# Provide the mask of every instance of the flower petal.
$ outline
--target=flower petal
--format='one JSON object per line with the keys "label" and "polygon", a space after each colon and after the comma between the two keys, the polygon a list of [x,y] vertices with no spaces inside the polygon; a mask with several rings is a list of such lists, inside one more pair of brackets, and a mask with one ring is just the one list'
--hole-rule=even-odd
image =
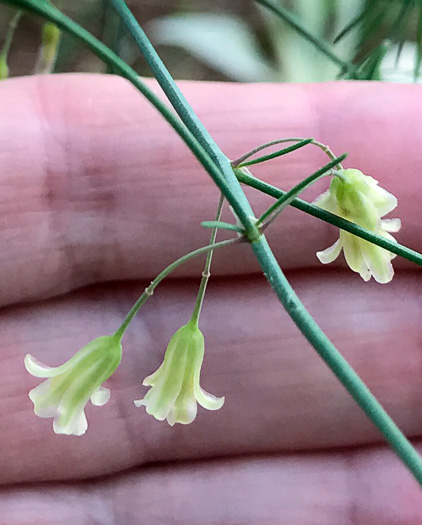
{"label": "flower petal", "polygon": [[390,252],[384,249],[374,245],[366,241],[362,241],[366,244],[363,247],[362,252],[365,260],[370,270],[372,275],[377,282],[383,284],[390,282],[394,275],[394,271],[391,262]]}
{"label": "flower petal", "polygon": [[[379,232],[381,236],[393,242],[397,242],[395,238],[389,233],[386,231],[382,230]],[[397,254],[390,252],[387,250],[386,250],[389,254],[390,260],[395,259],[393,258],[397,257]]]}
{"label": "flower petal", "polygon": [[374,206],[375,206],[380,216],[381,217],[385,215],[390,212],[397,207],[398,201],[396,197],[385,189],[378,186],[373,186],[375,187],[371,187],[371,192],[369,198]]}
{"label": "flower petal", "polygon": [[51,380],[47,380],[36,387],[29,392],[29,397],[34,405],[34,412],[38,417],[45,418],[53,417],[57,414],[58,408],[61,398],[61,392],[57,391],[52,388]]}
{"label": "flower petal", "polygon": [[171,340],[167,349],[164,361],[165,365],[162,370],[158,369],[153,375],[159,372],[158,379],[144,397],[143,399],[134,401],[136,407],[146,406],[146,412],[161,421],[166,419],[175,402],[181,391],[184,379],[187,356],[187,352],[183,346],[178,344],[174,345]]}
{"label": "flower petal", "polygon": [[95,406],[101,406],[105,405],[110,399],[111,395],[110,389],[100,386],[90,397],[91,403]]}
{"label": "flower petal", "polygon": [[361,270],[363,257],[361,253],[359,242],[359,238],[349,233],[342,230],[340,233],[340,238],[342,242],[344,253],[345,258],[348,265],[352,270],[359,273]]}
{"label": "flower petal", "polygon": [[381,222],[381,226],[384,231],[388,232],[392,232],[394,233],[399,231],[401,227],[401,220],[398,218],[395,218],[391,219],[383,219]]}
{"label": "flower petal", "polygon": [[225,401],[225,396],[217,397],[207,392],[199,386],[195,386],[195,397],[198,403],[204,408],[210,410],[216,410],[220,409],[223,405]]}
{"label": "flower petal", "polygon": [[322,251],[316,252],[316,256],[317,256],[321,263],[326,264],[333,262],[339,255],[343,246],[340,243],[340,239],[338,239],[333,245]]}
{"label": "flower petal", "polygon": [[58,376],[61,372],[58,367],[51,367],[43,364],[30,354],[26,354],[24,360],[24,364],[26,369],[29,373],[35,377],[39,377],[44,378]]}
{"label": "flower petal", "polygon": [[[331,204],[331,195],[330,190],[327,190],[320,195],[316,197],[312,203],[313,204],[323,209],[327,210],[332,207]],[[331,209],[328,210],[331,211]]]}
{"label": "flower petal", "polygon": [[363,256],[361,246],[361,239],[345,231],[340,231],[340,238],[343,243],[344,256],[348,265],[354,272],[359,273],[363,280],[366,282],[370,280],[371,273]]}
{"label": "flower petal", "polygon": [[192,395],[190,396],[186,396],[182,399],[178,399],[170,411],[167,417],[167,421],[171,427],[176,423],[185,424],[189,424],[193,422],[197,414],[197,405],[195,397]]}
{"label": "flower petal", "polygon": [[152,386],[156,383],[163,372],[164,370],[164,361],[157,370],[153,373],[145,378],[142,383],[143,386]]}
{"label": "flower petal", "polygon": [[60,415],[54,419],[53,425],[53,429],[56,434],[74,435],[78,436],[82,435],[86,432],[88,425],[86,417],[84,411],[84,404],[73,411],[71,418],[64,418]]}

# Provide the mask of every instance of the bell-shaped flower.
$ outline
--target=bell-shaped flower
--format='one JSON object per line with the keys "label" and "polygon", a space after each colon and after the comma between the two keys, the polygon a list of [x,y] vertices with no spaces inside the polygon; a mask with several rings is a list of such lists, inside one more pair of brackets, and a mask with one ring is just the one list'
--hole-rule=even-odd
{"label": "bell-shaped flower", "polygon": [[200,372],[204,357],[204,337],[196,322],[191,320],[173,335],[168,345],[163,362],[156,372],[149,376],[143,381],[143,386],[152,386],[143,399],[134,401],[136,407],[145,406],[147,413],[152,415],[158,420],[163,421],[165,418],[172,427],[175,423],[188,424],[195,419],[197,412],[197,403],[209,410],[219,410],[224,403],[224,397],[217,397],[204,391],[200,386]]}
{"label": "bell-shaped flower", "polygon": [[49,367],[39,362],[32,355],[27,354],[25,358],[25,366],[28,372],[34,376],[48,379],[29,392],[29,396],[34,405],[34,411],[37,416],[44,418],[54,417],[53,428],[56,434],[79,435],[85,434],[88,427],[84,409],[89,398],[94,406],[102,406],[110,400],[110,390],[101,386],[114,372],[121,361],[122,351],[120,337],[115,335],[100,337],[90,342],[75,354],[69,361],[58,367]]}
{"label": "bell-shaped flower", "polygon": [[[392,211],[397,205],[397,198],[386,190],[378,186],[378,181],[356,169],[347,169],[341,171],[332,179],[329,190],[317,197],[314,204],[330,212],[357,224],[377,234],[390,240],[395,241],[394,237],[387,232],[398,232],[401,226],[400,219],[381,219],[385,215]],[[387,283],[392,280],[394,272],[391,262],[395,255],[387,250],[340,229],[340,237],[333,245],[323,251],[317,252],[318,259],[325,264],[332,262],[338,257],[342,249],[347,263],[352,270],[358,273],[366,282],[373,276],[378,283]]]}

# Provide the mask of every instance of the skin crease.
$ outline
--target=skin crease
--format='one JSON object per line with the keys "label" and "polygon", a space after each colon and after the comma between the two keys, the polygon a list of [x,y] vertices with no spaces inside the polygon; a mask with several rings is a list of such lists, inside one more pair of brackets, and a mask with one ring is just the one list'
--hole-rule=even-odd
{"label": "skin crease", "polygon": [[[158,288],[125,335],[123,363],[106,385],[112,389],[111,401],[103,408],[87,406],[88,432],[81,438],[53,435],[52,421],[36,418],[26,393],[40,382],[24,371],[23,358],[28,351],[50,366],[61,364],[92,338],[113,332],[150,279],[173,260],[208,241],[209,233],[198,226],[200,221],[213,219],[219,194],[175,133],[124,79],[84,74],[14,79],[0,83],[0,185],[0,301],[3,307],[0,322],[0,484],[0,524],[132,524],[392,525],[421,523],[422,499],[419,487],[283,311],[260,272],[247,246],[236,246],[216,254],[201,321],[207,348],[201,383],[211,393],[226,396],[226,405],[218,412],[200,411],[193,425],[169,427],[135,408],[132,401],[146,393],[141,380],[159,366],[169,337],[190,317],[204,259],[191,263]],[[400,206],[390,216],[403,219],[398,241],[421,251],[422,235],[420,227],[422,111],[419,86],[346,83],[315,85],[241,85],[181,82],[181,88],[215,139],[231,159],[261,143],[286,136],[311,136],[330,145],[335,153],[350,152],[344,167],[356,167],[380,180],[380,184],[398,197]],[[421,330],[420,269],[396,258],[396,276],[388,286],[364,282],[344,266],[343,257],[329,266],[320,265],[314,253],[329,246],[338,236],[336,229],[290,208],[272,225],[268,236],[282,267],[305,305],[403,430],[418,445],[422,431]],[[327,162],[323,153],[311,147],[253,169],[254,174],[286,190]],[[272,200],[247,189],[258,215]],[[324,179],[304,195],[309,201],[329,185]]]}

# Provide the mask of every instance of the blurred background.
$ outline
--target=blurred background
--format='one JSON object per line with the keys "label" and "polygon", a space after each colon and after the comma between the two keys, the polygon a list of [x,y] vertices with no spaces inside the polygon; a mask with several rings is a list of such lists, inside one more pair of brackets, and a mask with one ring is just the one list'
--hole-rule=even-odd
{"label": "blurred background", "polygon": [[[352,78],[406,82],[419,82],[422,46],[422,0],[270,0],[282,10],[278,14],[252,0],[128,0],[129,5],[158,49],[160,54],[176,79],[187,79],[253,82],[259,81],[308,82],[331,80],[338,78]],[[60,6],[62,10],[106,43],[142,76],[150,76],[150,72],[106,0],[63,0]],[[19,21],[9,52],[8,63],[10,76],[28,75],[40,70],[39,62],[40,46],[43,21],[29,14],[24,14]],[[71,37],[62,34],[55,61],[49,69],[58,72],[79,71],[112,72]],[[7,36],[14,9],[0,5],[0,31],[2,46]],[[309,33],[318,43],[309,41]],[[303,28],[308,35],[301,34]],[[300,28],[293,26],[296,21]]]}

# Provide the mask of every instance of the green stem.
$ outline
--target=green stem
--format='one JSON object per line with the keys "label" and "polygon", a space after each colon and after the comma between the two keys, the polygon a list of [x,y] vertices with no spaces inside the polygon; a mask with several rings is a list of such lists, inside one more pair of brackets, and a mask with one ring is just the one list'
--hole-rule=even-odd
{"label": "green stem", "polygon": [[326,175],[338,164],[347,157],[347,153],[343,155],[335,159],[321,168],[298,184],[282,196],[271,206],[267,209],[257,221],[256,223],[258,227],[262,225],[264,230],[297,196],[317,180]]}
{"label": "green stem", "polygon": [[334,63],[342,68],[342,71],[349,73],[350,77],[355,79],[359,78],[358,73],[353,64],[344,61],[333,52],[326,42],[320,39],[308,31],[295,16],[279,4],[277,4],[271,0],[256,0],[257,3],[264,6],[281,18],[297,32],[312,44],[317,49]]}
{"label": "green stem", "polygon": [[422,459],[407,439],[395,424],[357,374],[322,331],[296,295],[280,268],[265,238],[261,236],[256,242],[252,243],[252,248],[260,264],[266,268],[266,276],[276,294],[288,313],[299,329],[358,404],[369,418],[375,425],[402,461],[413,474],[417,481],[422,485]]}
{"label": "green stem", "polygon": [[[133,77],[133,71],[109,50],[81,28],[52,8],[47,2],[34,0],[0,0],[0,3],[22,6],[46,17],[64,29],[69,30],[91,46],[100,55],[106,56],[119,64],[120,71],[136,85],[140,91],[145,91],[147,97],[160,111],[186,141],[207,169],[233,208],[245,228],[255,254],[268,280],[292,318],[331,368],[337,366],[336,374],[343,383],[352,382],[357,378],[357,393],[353,385],[348,385],[371,420],[376,424],[398,455],[414,474],[417,481],[422,482],[422,470],[421,461],[416,452],[383,410],[359,379],[354,372],[349,373],[347,365],[304,308],[286,280],[265,239],[256,227],[249,203],[233,173],[231,175],[225,166],[220,170],[220,163],[214,162],[188,130],[180,128],[179,123],[168,110],[139,80]],[[123,335],[124,331],[140,307],[152,293],[150,286],[133,307],[122,325],[116,333],[117,336]],[[224,156],[217,147],[211,144],[214,156]],[[215,245],[199,249],[200,254],[216,247]],[[238,239],[216,243],[220,246],[236,242]],[[170,76],[169,82],[174,83]],[[162,65],[156,64],[159,69]]]}
{"label": "green stem", "polygon": [[22,15],[22,11],[18,10],[13,16],[9,22],[7,31],[4,43],[0,52],[0,56],[7,60],[7,59],[13,39],[14,35],[20,19]]}
{"label": "green stem", "polygon": [[265,162],[292,152],[305,146],[313,142],[313,139],[310,138],[299,142],[288,147],[277,151],[270,154],[265,155],[252,160],[240,163],[236,161],[231,163],[233,167],[239,168],[254,165]]}
{"label": "green stem", "polygon": [[416,45],[416,52],[414,68],[413,75],[413,81],[416,82],[419,77],[419,72],[422,61],[422,2],[419,7],[418,22],[417,26]]}
{"label": "green stem", "polygon": [[[37,14],[54,23],[60,28],[76,37],[85,44],[101,59],[108,64],[112,64],[120,75],[130,81],[161,114],[187,145],[217,185],[244,224],[248,226],[247,236],[252,240],[260,235],[252,219],[253,215],[248,202],[248,208],[244,208],[239,202],[239,189],[244,199],[246,199],[239,185],[233,192],[233,184],[229,185],[219,169],[198,141],[186,127],[177,117],[140,79],[139,75],[129,66],[106,46],[99,41],[92,35],[49,3],[35,0],[0,0],[0,4],[4,4],[21,7]],[[226,159],[232,175],[238,184],[236,178],[233,173],[228,159]]]}
{"label": "green stem", "polygon": [[[422,266],[422,255],[414,250],[396,242],[389,241],[387,238],[381,237],[366,229],[338,216],[300,199],[296,198],[291,202],[291,206],[355,235],[402,257],[410,261]],[[236,175],[240,182],[278,199],[287,193],[247,173],[240,169],[235,169]]]}
{"label": "green stem", "polygon": [[234,231],[243,235],[244,233],[244,229],[234,224],[225,222],[223,221],[202,221],[200,225],[206,228],[215,228],[224,229],[232,231]]}
{"label": "green stem", "polygon": [[163,270],[151,283],[145,290],[135,303],[129,312],[122,324],[114,334],[121,339],[129,325],[141,307],[153,294],[155,289],[161,281],[181,265],[193,258],[216,249],[230,245],[240,241],[240,238],[234,238],[205,246],[191,252],[183,256],[175,261]]}
{"label": "green stem", "polygon": [[230,192],[234,198],[227,198],[244,226],[246,235],[252,242],[260,235],[255,225],[252,208],[234,174],[229,160],[223,153],[193,110],[175,83],[169,72],[130,10],[124,0],[109,0],[121,18],[151,69],[156,79],[182,121],[195,137],[224,176],[229,185]]}
{"label": "green stem", "polygon": [[[197,297],[196,302],[191,319],[195,324],[198,324],[202,306],[207,286],[210,276],[210,271],[213,255],[213,250],[210,250],[207,254],[206,260]],[[224,196],[221,194],[218,205],[216,215],[216,221],[219,221],[221,217],[224,200]],[[209,244],[211,245],[215,244],[217,235],[218,227],[215,227],[212,231]]]}
{"label": "green stem", "polygon": [[[245,162],[248,158],[261,151],[269,147],[283,143],[295,141],[300,143],[280,151],[288,153],[308,144],[311,144],[317,147],[327,154],[331,160],[335,159],[336,157],[328,145],[326,145],[312,138],[288,137],[268,142],[257,147],[243,155],[231,163],[233,167],[244,167],[267,160],[279,155],[274,154],[270,154],[249,162]],[[339,166],[342,170],[343,168],[341,164]]]}

